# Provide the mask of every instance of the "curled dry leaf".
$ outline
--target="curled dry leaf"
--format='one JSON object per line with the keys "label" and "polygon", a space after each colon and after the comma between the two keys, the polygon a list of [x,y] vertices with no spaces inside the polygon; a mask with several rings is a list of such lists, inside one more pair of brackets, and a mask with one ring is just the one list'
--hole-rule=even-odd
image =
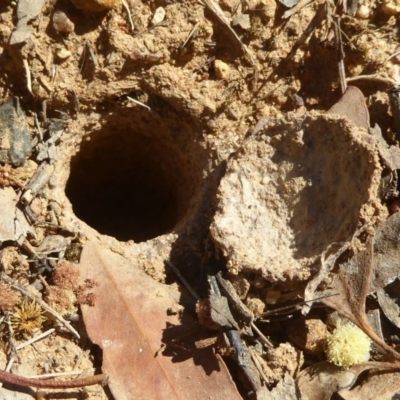
{"label": "curled dry leaf", "polygon": [[400,389],[400,372],[384,372],[376,371],[370,373],[370,375],[359,385],[352,390],[348,390],[344,389],[339,392],[341,398],[345,400],[357,400],[361,399],[366,400],[375,400],[373,399],[387,400],[396,399]]}
{"label": "curled dry leaf", "polygon": [[[83,250],[81,260],[83,278],[95,279],[99,285],[93,288],[96,299],[94,307],[82,306],[82,312],[89,338],[103,349],[103,372],[109,374],[110,378],[109,386],[116,400],[124,400],[148,398],[153,399],[203,399],[208,398],[226,400],[241,399],[223,363],[217,359],[210,348],[196,349],[194,343],[187,334],[193,322],[192,317],[184,315],[181,322],[176,315],[167,315],[167,310],[176,305],[176,293],[168,287],[153,280],[122,257],[110,251],[97,248],[94,244],[88,243]],[[163,353],[158,352],[163,342],[168,344],[186,334],[185,346],[169,346]]]}

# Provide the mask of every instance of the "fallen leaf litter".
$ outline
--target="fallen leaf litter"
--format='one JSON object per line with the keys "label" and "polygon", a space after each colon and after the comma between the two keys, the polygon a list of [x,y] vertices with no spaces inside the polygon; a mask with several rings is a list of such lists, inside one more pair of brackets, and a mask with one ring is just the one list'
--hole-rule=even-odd
{"label": "fallen leaf litter", "polygon": [[[397,170],[400,165],[398,142],[398,95],[399,71],[396,39],[392,31],[399,11],[392,0],[380,4],[351,2],[345,10],[323,2],[278,2],[266,0],[239,3],[228,0],[147,5],[140,1],[35,2],[20,0],[6,5],[0,15],[1,92],[0,121],[0,243],[1,280],[0,285],[0,365],[13,373],[0,372],[0,381],[40,387],[46,384],[17,376],[94,373],[93,366],[110,376],[109,388],[114,399],[153,397],[192,398],[296,398],[295,386],[305,398],[328,399],[336,392],[349,400],[374,387],[376,396],[399,391],[395,380],[386,388],[377,387],[370,374],[352,389],[361,372],[376,368],[395,378],[400,356],[396,350],[398,322],[396,286],[399,274],[396,259],[398,223],[396,203],[398,199]],[[371,351],[372,361],[341,364],[346,370],[323,361],[328,334],[343,324],[343,315],[360,328],[382,349]],[[87,334],[79,321],[78,304],[89,339],[103,350],[103,363],[91,359],[79,337]],[[106,382],[102,374],[68,381],[48,382],[47,387],[73,387]],[[89,399],[112,398],[99,385],[84,391]],[[53,351],[32,354],[33,349],[47,347]],[[194,299],[178,283],[185,282]],[[196,306],[201,327],[193,317]],[[1,395],[8,396],[8,388],[0,388]],[[347,86],[345,72],[354,86]],[[317,303],[331,308],[315,309]]]}

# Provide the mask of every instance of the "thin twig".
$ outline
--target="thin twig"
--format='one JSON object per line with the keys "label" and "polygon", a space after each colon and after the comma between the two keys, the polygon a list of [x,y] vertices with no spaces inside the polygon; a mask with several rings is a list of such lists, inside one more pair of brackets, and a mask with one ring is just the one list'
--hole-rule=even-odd
{"label": "thin twig", "polygon": [[243,52],[248,58],[253,67],[256,68],[256,64],[255,60],[253,56],[247,48],[242,42],[241,40],[234,30],[230,27],[230,22],[221,9],[219,5],[212,0],[204,0],[205,5],[209,8],[210,11],[214,13],[217,18],[225,27],[230,33],[239,45]]}
{"label": "thin twig", "polygon": [[0,381],[21,386],[31,386],[39,388],[58,389],[63,389],[83,387],[97,384],[106,385],[108,382],[108,375],[102,374],[76,379],[71,381],[43,380],[39,379],[35,379],[24,377],[8,372],[4,371],[0,371]]}
{"label": "thin twig", "polygon": [[46,331],[23,343],[18,346],[16,346],[16,350],[19,350],[28,346],[48,336],[54,332],[56,331],[54,330],[56,329],[52,328]]}
{"label": "thin twig", "polygon": [[182,50],[187,44],[197,31],[200,25],[200,21],[199,23],[198,21],[189,33],[183,44],[181,45],[180,50]]}
{"label": "thin twig", "polygon": [[256,351],[254,351],[250,346],[249,348],[249,352],[250,350],[251,357],[259,373],[263,379],[265,383],[266,384],[270,383],[267,378],[258,359],[259,356]]}
{"label": "thin twig", "polygon": [[10,278],[4,273],[0,273],[0,278],[9,284],[9,285],[18,290],[26,296],[35,301],[45,310],[55,317],[59,321],[79,340],[80,336],[76,330],[71,326],[69,322],[64,319],[61,315],[56,312],[51,308],[42,300],[38,297],[34,295],[25,287],[19,284]]}
{"label": "thin twig", "polygon": [[32,91],[31,73],[30,70],[29,65],[27,59],[24,58],[23,60],[23,64],[25,71],[27,83],[27,88],[30,93],[33,94]]}
{"label": "thin twig", "polygon": [[389,78],[387,78],[381,77],[375,74],[371,75],[360,75],[353,77],[347,78],[346,81],[349,82],[355,82],[361,80],[369,81],[386,85],[387,87],[391,87],[399,83],[394,80]]}
{"label": "thin twig", "polygon": [[139,101],[134,99],[129,96],[125,96],[127,97],[127,99],[136,104],[147,109],[147,110],[151,111],[151,108],[147,105]]}
{"label": "thin twig", "polygon": [[336,42],[338,59],[338,64],[339,76],[342,96],[344,94],[347,88],[346,76],[345,72],[344,59],[345,55],[344,55],[342,39],[342,35],[340,27],[340,17],[336,17],[334,21],[335,38]]}
{"label": "thin twig", "polygon": [[386,62],[399,55],[400,55],[400,50],[398,51],[397,51],[388,57],[385,61]]}
{"label": "thin twig", "polygon": [[174,272],[189,291],[191,293],[195,300],[200,301],[201,299],[199,295],[197,293],[184,277],[182,275],[179,270],[170,260],[166,260],[166,263],[171,267]]}
{"label": "thin twig", "polygon": [[134,24],[132,18],[130,9],[128,4],[126,0],[122,0],[122,4],[126,10],[128,15],[128,18],[131,28],[132,33],[134,30]]}
{"label": "thin twig", "polygon": [[273,344],[269,341],[253,322],[252,321],[251,326],[256,332],[259,336],[260,341],[262,341],[267,347],[272,348],[273,348]]}

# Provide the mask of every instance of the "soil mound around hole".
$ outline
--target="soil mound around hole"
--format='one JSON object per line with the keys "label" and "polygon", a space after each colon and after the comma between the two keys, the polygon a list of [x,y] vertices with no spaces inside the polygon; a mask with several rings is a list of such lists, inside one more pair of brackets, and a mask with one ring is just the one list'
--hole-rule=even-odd
{"label": "soil mound around hole", "polygon": [[346,119],[317,113],[312,113],[304,119],[290,122],[282,120],[271,121],[265,129],[249,139],[240,152],[228,162],[226,176],[222,179],[218,195],[219,207],[211,227],[211,233],[215,242],[226,258],[229,271],[235,275],[242,271],[257,274],[272,282],[289,277],[303,279],[310,275],[309,267],[330,243],[347,240],[360,225],[367,221],[373,221],[384,213],[377,196],[381,172],[376,146],[363,139],[369,134],[350,124]]}

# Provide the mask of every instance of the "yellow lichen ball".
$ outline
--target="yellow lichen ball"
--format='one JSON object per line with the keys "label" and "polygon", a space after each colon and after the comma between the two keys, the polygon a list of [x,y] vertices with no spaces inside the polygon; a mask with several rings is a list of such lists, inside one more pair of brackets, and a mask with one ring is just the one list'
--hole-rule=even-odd
{"label": "yellow lichen ball", "polygon": [[353,365],[361,363],[368,360],[371,346],[371,341],[367,335],[360,329],[351,323],[339,324],[336,329],[328,336],[327,340],[326,355],[328,361],[347,369]]}

